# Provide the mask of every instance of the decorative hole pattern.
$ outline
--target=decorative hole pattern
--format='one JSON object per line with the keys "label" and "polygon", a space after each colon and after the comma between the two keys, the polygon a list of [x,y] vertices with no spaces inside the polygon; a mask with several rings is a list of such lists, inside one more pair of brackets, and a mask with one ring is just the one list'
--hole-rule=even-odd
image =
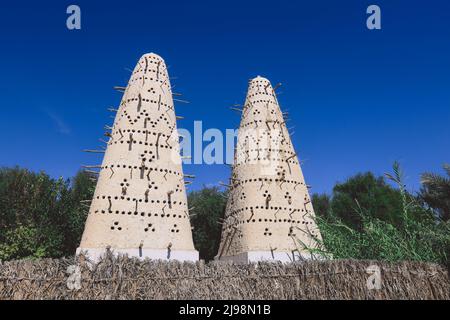
{"label": "decorative hole pattern", "polygon": [[[242,114],[231,177],[229,184],[229,194],[227,207],[222,227],[222,234],[218,257],[231,256],[250,251],[265,251],[270,252],[274,250],[289,253],[296,249],[300,239],[305,244],[315,246],[314,237],[321,237],[314,220],[314,214],[298,158],[291,141],[285,118],[279,107],[275,92],[269,81],[258,76],[249,83],[248,91]],[[270,166],[270,170],[265,169]]]}
{"label": "decorative hole pattern", "polygon": [[[112,248],[139,248],[140,252],[146,248],[166,250],[170,242],[171,250],[194,250],[190,225],[183,171],[180,158],[172,160],[179,150],[179,138],[177,132],[175,110],[167,68],[163,60],[155,54],[147,54],[141,58],[133,71],[118,108],[113,126],[105,134],[108,139],[104,158],[99,170],[99,178],[89,213],[87,223],[92,225],[86,229],[80,247],[92,248],[101,247],[107,242]],[[115,235],[121,230],[121,236]]]}

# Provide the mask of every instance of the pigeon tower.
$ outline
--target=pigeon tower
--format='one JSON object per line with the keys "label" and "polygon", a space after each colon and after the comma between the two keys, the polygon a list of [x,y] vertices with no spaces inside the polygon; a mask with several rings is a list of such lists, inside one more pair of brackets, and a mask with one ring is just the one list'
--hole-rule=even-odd
{"label": "pigeon tower", "polygon": [[135,257],[167,260],[198,261],[198,252],[194,249],[181,161],[174,106],[167,68],[163,59],[155,54],[145,54],[140,59],[133,72],[126,88],[116,88],[124,93],[116,114],[113,126],[108,128],[106,135],[109,139],[105,150],[85,150],[92,152],[105,152],[102,166],[90,166],[91,169],[98,169],[98,180],[78,253],[82,252],[95,261],[108,250],[117,253]]}
{"label": "pigeon tower", "polygon": [[313,258],[305,248],[313,248],[317,246],[316,239],[320,239],[320,234],[314,220],[314,212],[296,152],[294,150],[285,122],[286,115],[281,112],[274,90],[268,80],[259,76],[249,82],[247,97],[242,112],[232,173],[229,184],[229,195],[223,224],[221,242],[216,259],[247,263],[252,261],[271,260],[287,262]]}

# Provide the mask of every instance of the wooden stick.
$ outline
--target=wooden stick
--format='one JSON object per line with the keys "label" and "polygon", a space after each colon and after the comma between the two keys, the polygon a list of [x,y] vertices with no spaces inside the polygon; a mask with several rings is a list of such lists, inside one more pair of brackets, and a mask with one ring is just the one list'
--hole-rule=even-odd
{"label": "wooden stick", "polygon": [[113,89],[118,91],[120,92],[124,92],[126,89],[126,87],[118,86],[114,86]]}
{"label": "wooden stick", "polygon": [[234,107],[230,107],[230,110],[237,111],[242,113],[243,111],[243,109],[236,108]]}
{"label": "wooden stick", "polygon": [[280,87],[282,86],[282,83],[277,83],[279,84],[276,84],[274,88],[273,87],[274,92]]}
{"label": "wooden stick", "polygon": [[93,174],[99,174],[99,172],[91,170],[84,170],[85,172]]}
{"label": "wooden stick", "polygon": [[86,149],[84,150],[83,151],[83,152],[94,153],[105,153],[105,150],[92,150]]}
{"label": "wooden stick", "polygon": [[174,98],[173,100],[178,102],[183,103],[189,104],[190,102],[185,100],[177,99]]}

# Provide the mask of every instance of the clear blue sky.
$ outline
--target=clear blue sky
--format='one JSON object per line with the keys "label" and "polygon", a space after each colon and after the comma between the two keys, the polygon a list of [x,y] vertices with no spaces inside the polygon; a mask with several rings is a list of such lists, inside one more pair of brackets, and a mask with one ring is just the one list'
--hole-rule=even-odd
{"label": "clear blue sky", "polygon": [[[279,98],[282,108],[290,111],[290,126],[295,126],[294,145],[304,163],[303,168],[307,181],[315,192],[329,192],[334,184],[358,172],[370,170],[378,174],[388,171],[395,160],[399,160],[407,173],[409,188],[418,190],[419,174],[424,171],[439,171],[443,163],[450,160],[450,0],[410,1],[391,0],[267,1],[47,1],[36,1],[2,1],[0,5],[0,99],[1,113],[0,166],[20,165],[37,171],[44,170],[53,176],[71,177],[83,164],[97,163],[101,160],[80,150],[97,146],[97,139],[103,137],[103,125],[111,123],[106,107],[117,105],[122,97],[111,89],[115,85],[126,85],[130,71],[143,53],[156,52],[166,59],[176,92],[182,92],[191,105],[176,105],[177,113],[187,118],[179,123],[180,127],[191,128],[194,120],[202,120],[205,128],[236,128],[240,116],[227,109],[231,104],[243,102],[248,79],[260,74],[283,86]],[[184,172],[198,175],[192,189],[227,179],[230,170],[225,166],[185,165]],[[382,31],[369,31],[366,27],[366,7],[375,3],[382,8]],[[69,4],[78,4],[82,11],[82,31],[66,30],[66,9]]]}

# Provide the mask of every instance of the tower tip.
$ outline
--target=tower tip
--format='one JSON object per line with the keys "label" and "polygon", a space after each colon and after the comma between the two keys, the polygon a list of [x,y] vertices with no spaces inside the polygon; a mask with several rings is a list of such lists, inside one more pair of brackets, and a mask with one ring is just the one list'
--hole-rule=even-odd
{"label": "tower tip", "polygon": [[270,83],[270,81],[266,78],[259,75],[256,76],[256,77],[250,80],[250,82],[259,81],[265,81]]}
{"label": "tower tip", "polygon": [[151,59],[158,60],[162,62],[164,62],[164,59],[159,55],[155,53],[151,52],[150,53],[146,53],[141,56],[140,60],[147,58],[147,59]]}

